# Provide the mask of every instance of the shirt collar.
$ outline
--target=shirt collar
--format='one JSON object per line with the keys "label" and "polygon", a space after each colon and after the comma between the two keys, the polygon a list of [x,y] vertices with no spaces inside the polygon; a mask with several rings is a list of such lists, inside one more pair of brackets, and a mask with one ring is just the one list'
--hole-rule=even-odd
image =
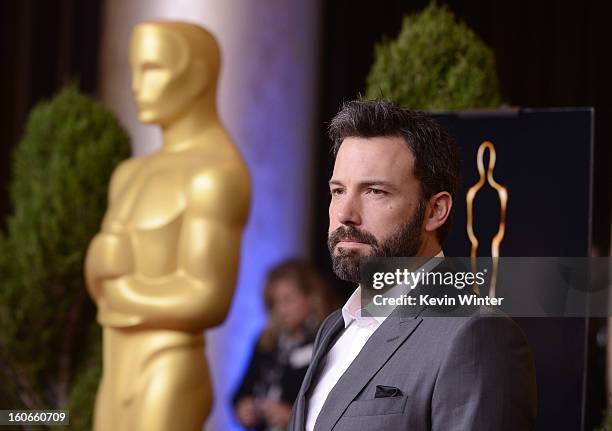
{"label": "shirt collar", "polygon": [[[347,301],[341,310],[344,321],[345,328],[349,326],[353,321],[357,321],[360,326],[369,326],[372,324],[380,325],[386,318],[386,316],[361,316],[361,288],[359,285]],[[431,271],[439,262],[437,259],[431,259],[418,269],[423,269],[427,272]],[[444,253],[441,249],[440,252],[433,257],[439,258],[444,257]]]}

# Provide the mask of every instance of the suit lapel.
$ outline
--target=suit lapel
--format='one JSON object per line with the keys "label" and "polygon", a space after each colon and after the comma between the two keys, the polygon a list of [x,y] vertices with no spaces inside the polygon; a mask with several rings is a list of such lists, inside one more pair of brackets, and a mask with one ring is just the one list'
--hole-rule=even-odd
{"label": "suit lapel", "polygon": [[309,388],[315,376],[321,361],[327,353],[330,347],[331,342],[335,340],[337,335],[339,334],[344,327],[344,320],[340,311],[334,321],[330,323],[330,329],[324,333],[316,351],[314,354],[309,367],[303,381],[302,387],[304,394],[308,393]]}
{"label": "suit lapel", "polygon": [[306,404],[307,395],[313,380],[316,376],[322,361],[329,349],[331,344],[337,337],[344,327],[344,320],[340,311],[330,324],[330,328],[323,333],[317,349],[314,353],[311,363],[304,378],[300,392],[298,396],[295,416],[296,430],[303,430],[305,425]]}
{"label": "suit lapel", "polygon": [[399,347],[412,333],[423,319],[419,317],[396,317],[393,312],[371,336],[355,359],[329,394],[317,419],[314,430],[331,430],[344,412],[350,403],[389,359]]}

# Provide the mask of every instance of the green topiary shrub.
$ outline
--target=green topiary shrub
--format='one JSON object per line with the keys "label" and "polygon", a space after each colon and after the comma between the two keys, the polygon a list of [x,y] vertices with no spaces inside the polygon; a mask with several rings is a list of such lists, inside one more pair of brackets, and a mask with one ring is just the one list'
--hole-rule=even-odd
{"label": "green topiary shrub", "polygon": [[439,6],[434,2],[418,14],[405,16],[399,36],[394,40],[385,39],[375,47],[375,60],[367,79],[366,99],[385,98],[397,104],[424,111],[442,111],[497,107],[501,100],[500,96],[493,52],[464,23],[456,21],[454,15],[444,6]]}
{"label": "green topiary shrub", "polygon": [[23,138],[15,150],[10,193],[14,213],[7,219],[7,232],[0,237],[0,376],[4,398],[11,398],[13,405],[1,408],[33,408],[70,409],[71,429],[90,429],[92,408],[100,371],[100,331],[95,319],[95,309],[86,292],[83,274],[83,260],[88,243],[98,230],[106,207],[108,181],[113,170],[119,162],[129,156],[129,137],[119,125],[114,115],[90,97],[80,94],[76,85],[70,85],[50,100],[39,104],[31,111]]}

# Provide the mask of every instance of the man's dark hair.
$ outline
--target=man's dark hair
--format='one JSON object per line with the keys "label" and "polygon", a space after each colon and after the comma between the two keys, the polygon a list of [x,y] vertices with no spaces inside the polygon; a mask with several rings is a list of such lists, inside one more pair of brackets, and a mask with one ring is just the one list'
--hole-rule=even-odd
{"label": "man's dark hair", "polygon": [[[434,119],[420,112],[397,106],[386,100],[379,99],[375,100],[357,100],[344,103],[341,109],[331,121],[328,134],[333,143],[333,154],[336,155],[344,139],[348,137],[402,137],[415,156],[415,166],[414,175],[421,183],[421,201],[424,202],[437,193],[445,191],[451,195],[454,203],[459,186],[461,173],[461,159],[459,147],[447,131]],[[447,220],[436,232],[441,245],[449,235],[455,205],[454,204]]]}

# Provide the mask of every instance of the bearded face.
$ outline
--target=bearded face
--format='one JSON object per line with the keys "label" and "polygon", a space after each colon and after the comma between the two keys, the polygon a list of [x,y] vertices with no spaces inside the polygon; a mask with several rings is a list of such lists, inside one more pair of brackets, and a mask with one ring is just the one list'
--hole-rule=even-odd
{"label": "bearded face", "polygon": [[[400,225],[387,236],[378,240],[372,233],[351,225],[341,226],[328,235],[328,247],[332,260],[334,273],[342,280],[359,283],[361,271],[361,266],[366,257],[415,257],[422,244],[421,232],[426,206],[425,202],[421,202],[408,222]],[[343,245],[352,243],[362,244],[368,247],[352,247]]]}

